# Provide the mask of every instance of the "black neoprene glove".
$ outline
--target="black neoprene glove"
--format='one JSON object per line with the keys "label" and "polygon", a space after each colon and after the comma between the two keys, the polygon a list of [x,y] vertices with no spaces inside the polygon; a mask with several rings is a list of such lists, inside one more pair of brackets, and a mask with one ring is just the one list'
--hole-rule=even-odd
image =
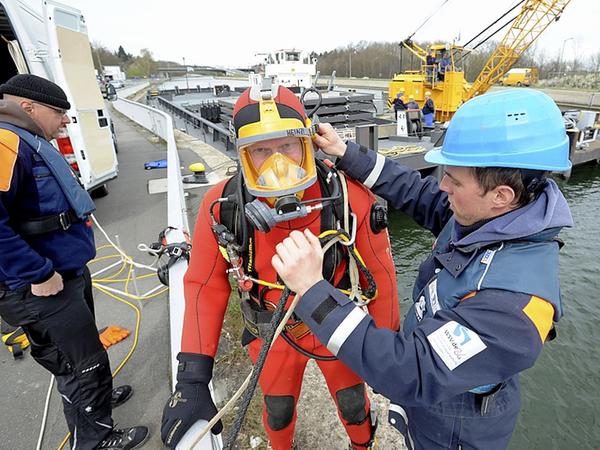
{"label": "black neoprene glove", "polygon": [[[180,352],[177,357],[179,362],[176,389],[167,402],[163,410],[161,430],[161,438],[164,444],[174,449],[182,437],[193,424],[201,419],[209,421],[216,415],[217,410],[209,391],[208,384],[212,376],[214,359],[205,355]],[[210,430],[215,434],[220,434],[223,428],[220,419]]]}

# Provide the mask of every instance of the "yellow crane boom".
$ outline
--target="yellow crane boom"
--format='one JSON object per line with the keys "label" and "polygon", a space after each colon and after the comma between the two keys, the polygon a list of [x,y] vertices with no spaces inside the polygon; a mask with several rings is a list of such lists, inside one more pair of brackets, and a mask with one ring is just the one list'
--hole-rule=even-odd
{"label": "yellow crane boom", "polygon": [[477,95],[484,93],[508,71],[517,60],[547,27],[553,21],[557,21],[565,8],[572,0],[527,0],[504,37],[487,61],[483,69],[463,99],[465,101]]}
{"label": "yellow crane boom", "polygon": [[405,48],[406,48],[418,58],[423,62],[425,62],[426,61],[427,51],[421,47],[413,41],[409,39],[407,39],[403,41],[402,40],[401,45]]}

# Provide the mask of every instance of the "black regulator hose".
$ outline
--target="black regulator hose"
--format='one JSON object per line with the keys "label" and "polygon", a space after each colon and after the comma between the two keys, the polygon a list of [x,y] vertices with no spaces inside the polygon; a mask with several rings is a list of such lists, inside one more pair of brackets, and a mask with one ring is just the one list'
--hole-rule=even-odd
{"label": "black regulator hose", "polygon": [[321,92],[314,87],[311,87],[306,89],[302,92],[300,97],[300,101],[305,108],[306,110],[306,104],[305,106],[304,98],[307,92],[313,92],[317,94],[318,95],[318,99],[315,106],[310,110],[306,113],[308,118],[311,118],[321,105],[323,100]]}
{"label": "black regulator hose", "polygon": [[267,336],[265,338],[254,366],[250,380],[240,404],[239,412],[233,424],[232,430],[228,437],[224,448],[227,450],[232,450],[242,425],[249,405],[255,391],[260,374],[262,370],[276,330],[285,313],[285,306],[291,293],[289,289],[285,287],[271,319],[270,325]]}
{"label": "black regulator hose", "polygon": [[238,176],[236,190],[238,201],[237,207],[239,212],[237,215],[239,216],[241,231],[242,235],[242,239],[240,244],[243,251],[247,250],[249,242],[247,219],[246,218],[244,209],[245,205],[243,178],[241,174],[241,167],[238,161]]}
{"label": "black regulator hose", "polygon": [[333,361],[337,360],[337,357],[330,355],[320,355],[316,354],[304,349],[295,342],[288,335],[284,330],[280,335],[292,348],[300,353],[305,356],[309,358],[321,361]]}

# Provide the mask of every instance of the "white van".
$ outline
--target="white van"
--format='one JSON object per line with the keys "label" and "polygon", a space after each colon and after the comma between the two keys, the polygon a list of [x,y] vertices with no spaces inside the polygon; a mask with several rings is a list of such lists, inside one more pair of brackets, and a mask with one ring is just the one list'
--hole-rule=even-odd
{"label": "white van", "polygon": [[31,73],[48,79],[58,84],[65,92],[72,106],[68,113],[72,123],[67,126],[67,134],[56,140],[56,146],[77,171],[86,189],[99,196],[109,193],[105,182],[116,177],[118,172],[118,165],[111,121],[96,79],[85,19],[79,10],[50,0],[0,0],[0,84],[19,73]]}

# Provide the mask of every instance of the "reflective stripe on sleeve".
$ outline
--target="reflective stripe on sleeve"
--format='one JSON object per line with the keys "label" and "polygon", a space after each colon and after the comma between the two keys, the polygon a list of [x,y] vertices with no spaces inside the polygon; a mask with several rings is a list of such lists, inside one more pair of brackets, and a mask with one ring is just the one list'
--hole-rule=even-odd
{"label": "reflective stripe on sleeve", "polygon": [[[406,429],[405,442],[410,450],[415,449],[414,442],[409,430],[408,423],[408,417],[406,411],[399,405],[390,402],[389,410],[395,412],[401,416],[405,423]],[[392,421],[392,425],[396,425],[393,423]],[[410,443],[410,448],[409,446]]]}
{"label": "reflective stripe on sleeve", "polygon": [[366,313],[359,307],[355,307],[352,311],[340,324],[331,336],[327,345],[327,347],[336,357],[342,346],[350,335],[365,317]]}
{"label": "reflective stripe on sleeve", "polygon": [[385,162],[385,158],[382,154],[377,153],[375,165],[373,169],[363,184],[370,189],[377,181],[383,169]]}

